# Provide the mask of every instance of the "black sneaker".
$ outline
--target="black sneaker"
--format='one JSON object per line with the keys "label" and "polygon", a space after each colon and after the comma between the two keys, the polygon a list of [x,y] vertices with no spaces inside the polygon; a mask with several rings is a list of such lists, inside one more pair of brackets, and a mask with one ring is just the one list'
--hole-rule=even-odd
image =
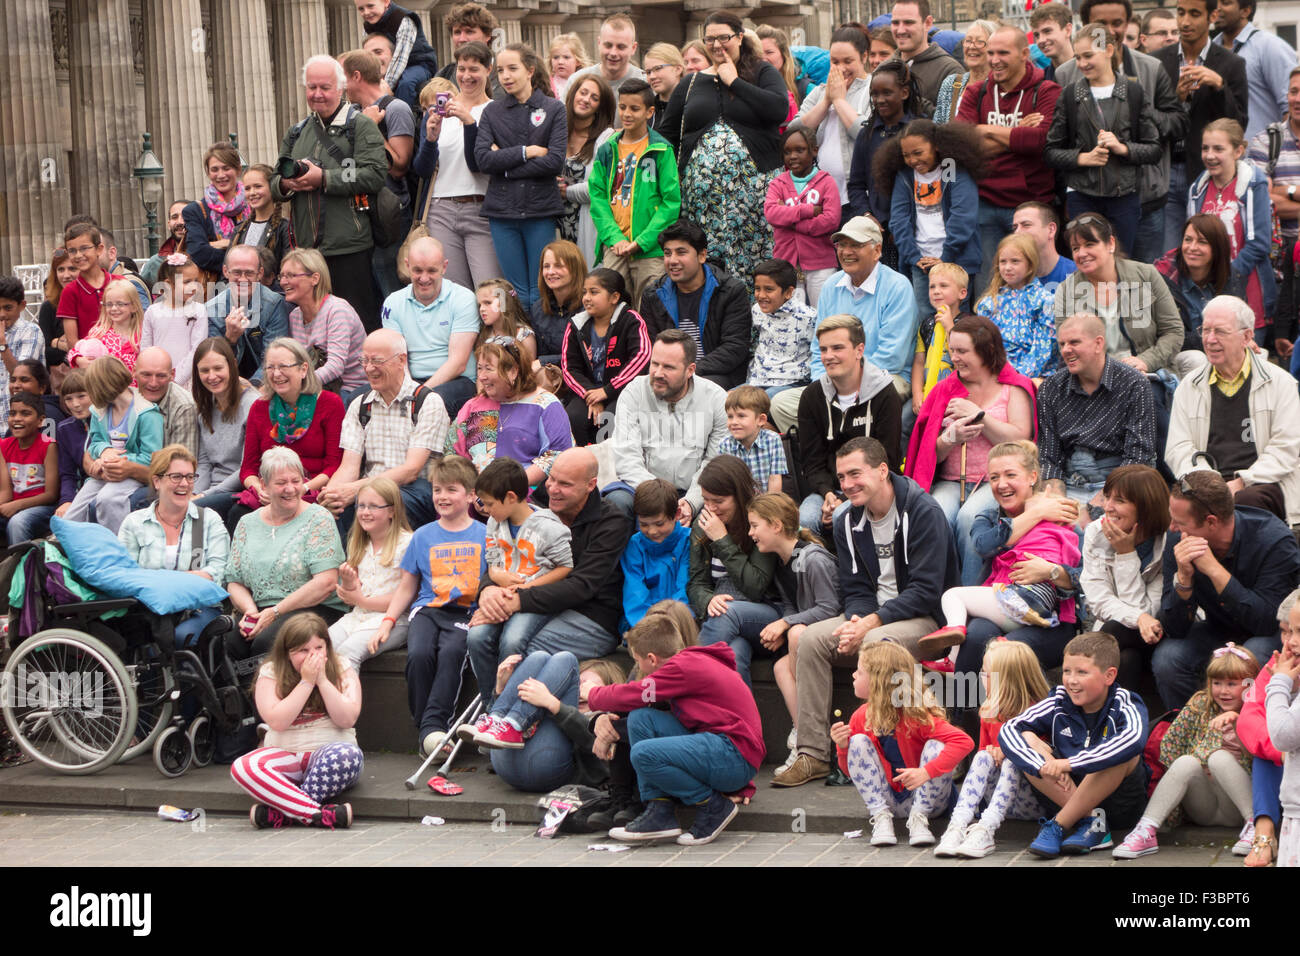
{"label": "black sneaker", "polygon": [[323,805],[320,811],[313,815],[311,825],[331,829],[345,829],[350,827],[353,818],[352,809],[349,803]]}
{"label": "black sneaker", "polygon": [[698,805],[696,817],[690,831],[677,837],[677,844],[688,846],[702,845],[710,843],[718,837],[739,811],[739,806],[724,795],[715,791],[705,803]]}
{"label": "black sneaker", "polygon": [[254,827],[258,829],[273,828],[278,829],[284,827],[290,820],[279,810],[270,806],[258,803],[253,805],[250,810],[250,821]]}
{"label": "black sneaker", "polygon": [[639,817],[645,810],[645,805],[636,800],[626,804],[614,814],[613,820],[615,826],[625,826]]}
{"label": "black sneaker", "polygon": [[647,803],[643,813],[625,826],[612,828],[609,832],[609,838],[631,842],[642,842],[678,837],[682,832],[677,820],[673,801],[666,799],[653,799]]}

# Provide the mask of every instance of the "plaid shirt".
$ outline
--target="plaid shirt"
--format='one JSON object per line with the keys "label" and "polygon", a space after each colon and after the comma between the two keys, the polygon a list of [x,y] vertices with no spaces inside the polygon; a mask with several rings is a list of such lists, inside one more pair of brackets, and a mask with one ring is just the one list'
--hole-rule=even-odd
{"label": "plaid shirt", "polygon": [[719,446],[718,454],[732,455],[741,459],[753,474],[759,493],[766,493],[768,489],[768,478],[773,475],[784,475],[789,473],[781,439],[778,434],[767,429],[761,429],[752,446],[748,450],[736,439],[731,434],[722,439]]}
{"label": "plaid shirt", "polygon": [[[198,506],[190,502],[178,542],[179,546],[175,561],[168,561],[166,555],[166,531],[155,515],[156,504],[131,513],[123,521],[118,533],[119,540],[139,566],[145,569],[190,570],[194,522],[198,516]],[[230,540],[221,517],[213,510],[205,508],[203,531],[203,562],[197,570],[207,573],[217,585],[224,587],[227,564],[230,548]]]}
{"label": "plaid shirt", "polygon": [[[404,464],[409,448],[416,447],[441,454],[451,424],[443,402],[436,392],[429,392],[421,407],[418,422],[412,423],[410,410],[416,385],[408,372],[393,403],[387,405],[377,391],[372,390],[350,402],[342,427],[340,445],[344,451],[362,455],[365,460],[364,477],[368,478]],[[371,402],[369,422],[363,430],[360,422],[360,409],[364,402]]]}
{"label": "plaid shirt", "polygon": [[199,446],[198,418],[196,405],[189,391],[173,381],[169,385],[168,391],[157,404],[164,418],[164,444],[180,443],[197,457]]}
{"label": "plaid shirt", "polygon": [[[45,343],[43,334],[36,323],[28,319],[19,317],[5,332],[5,341],[8,352],[13,355],[15,361],[26,361],[31,360],[43,362],[45,354]],[[9,371],[0,361],[0,435],[9,435],[8,416],[10,404],[9,381]]]}

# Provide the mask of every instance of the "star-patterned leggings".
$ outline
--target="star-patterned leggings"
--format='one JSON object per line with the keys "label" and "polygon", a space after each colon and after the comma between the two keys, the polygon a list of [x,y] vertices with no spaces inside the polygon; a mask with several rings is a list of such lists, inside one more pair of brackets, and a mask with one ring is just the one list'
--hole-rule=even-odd
{"label": "star-patterned leggings", "polygon": [[363,770],[363,753],[355,744],[335,742],[306,753],[296,753],[274,748],[257,749],[239,758],[231,767],[231,774],[236,783],[257,801],[278,809],[292,819],[307,823],[322,805],[354,784]]}
{"label": "star-patterned leggings", "polygon": [[[927,818],[943,813],[952,798],[952,773],[930,779],[914,791],[895,792],[890,785],[889,778],[875,746],[868,735],[860,734],[850,738],[848,757],[849,775],[872,816],[883,810],[889,810],[897,817],[906,819],[914,808],[924,813]],[[943,743],[937,740],[930,740],[922,747],[921,764],[934,760],[942,751]]]}
{"label": "star-patterned leggings", "polygon": [[950,826],[967,826],[974,822],[981,803],[987,800],[988,805],[978,820],[992,835],[1007,817],[1018,820],[1037,820],[1043,813],[1036,792],[1012,761],[1004,759],[998,771],[991,755],[986,751],[981,751],[973,757],[951,815]]}

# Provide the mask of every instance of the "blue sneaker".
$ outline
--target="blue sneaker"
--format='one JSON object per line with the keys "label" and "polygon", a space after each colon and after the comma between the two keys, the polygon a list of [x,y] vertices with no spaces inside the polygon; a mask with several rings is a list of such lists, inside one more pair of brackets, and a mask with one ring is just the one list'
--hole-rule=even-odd
{"label": "blue sneaker", "polygon": [[1067,838],[1061,842],[1060,852],[1069,855],[1081,855],[1097,850],[1113,847],[1113,841],[1108,828],[1105,812],[1099,808],[1090,815],[1082,819]]}
{"label": "blue sneaker", "polygon": [[1028,848],[1029,852],[1041,858],[1048,859],[1054,859],[1060,855],[1064,833],[1063,829],[1055,819],[1040,818],[1040,831]]}
{"label": "blue sneaker", "polygon": [[699,805],[695,819],[690,831],[677,837],[677,844],[688,846],[709,844],[716,838],[739,812],[739,806],[724,795],[715,791],[707,802]]}
{"label": "blue sneaker", "polygon": [[678,837],[682,832],[676,818],[675,806],[672,800],[659,798],[647,801],[643,812],[634,820],[622,827],[611,828],[608,834],[610,838],[630,842],[643,842]]}

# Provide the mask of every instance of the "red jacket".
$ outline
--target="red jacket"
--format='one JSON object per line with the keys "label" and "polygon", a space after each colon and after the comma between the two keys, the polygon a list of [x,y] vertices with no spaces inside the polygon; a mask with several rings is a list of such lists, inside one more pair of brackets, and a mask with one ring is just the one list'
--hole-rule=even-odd
{"label": "red jacket", "polygon": [[[332,476],[341,463],[343,453],[340,445],[341,431],[345,411],[341,398],[335,392],[323,390],[318,396],[311,423],[305,434],[294,443],[286,445],[299,455],[308,481],[321,474]],[[263,452],[277,444],[272,438],[268,399],[259,398],[249,407],[243,459],[240,474],[241,483],[258,474]]]}
{"label": "red jacket", "polygon": [[979,724],[979,734],[978,749],[982,751],[991,746],[1000,746],[998,742],[998,735],[1005,721],[997,720],[989,720],[981,718]]}
{"label": "red jacket", "polygon": [[[952,772],[962,758],[975,747],[969,736],[942,719],[936,717],[930,725],[909,719],[899,723],[894,730],[894,736],[907,768],[921,767],[920,758],[925,743],[931,739],[940,740],[945,745],[939,756],[923,767],[931,779]],[[874,732],[866,725],[866,704],[853,713],[849,722],[850,736],[866,734],[875,746],[883,766],[889,767],[882,747]],[[844,773],[849,776],[847,749],[837,747],[838,764]],[[903,785],[893,782],[891,773],[890,785],[897,793],[903,790]]]}
{"label": "red jacket", "polygon": [[[1044,155],[1047,136],[1061,89],[1057,83],[1044,79],[1044,72],[1030,62],[1020,82],[1009,92],[1003,94],[992,79],[968,85],[962,97],[956,120],[973,124],[1011,127],[1009,149],[990,158],[986,174],[978,183],[980,199],[1002,208],[1011,209],[1026,201],[1055,202],[1056,187],[1054,171],[1045,164]],[[1025,117],[1035,112],[1044,118],[1038,125],[1030,127],[1016,125]]]}
{"label": "red jacket", "polygon": [[591,688],[587,702],[592,711],[611,711],[625,714],[653,702],[668,703],[672,714],[690,731],[720,734],[730,739],[744,760],[758,771],[766,753],[759,714],[753,694],[736,671],[734,653],[726,643],[688,647],[669,658],[651,675],[640,680],[618,685]]}
{"label": "red jacket", "polygon": [[[765,217],[772,226],[774,235],[774,255],[807,272],[820,269],[838,269],[838,261],[829,237],[840,226],[841,200],[833,176],[823,171],[816,173],[807,184],[802,193],[797,193],[790,172],[786,170],[774,178],[769,186],[764,207]],[[814,212],[817,205],[823,207],[820,216]],[[815,309],[817,303],[808,303]]]}
{"label": "red jacket", "polygon": [[1283,756],[1272,743],[1268,731],[1265,710],[1265,688],[1273,675],[1272,667],[1276,659],[1276,653],[1263,667],[1252,685],[1244,694],[1242,708],[1235,726],[1235,731],[1246,751],[1255,757],[1268,760],[1280,766],[1283,762]]}

